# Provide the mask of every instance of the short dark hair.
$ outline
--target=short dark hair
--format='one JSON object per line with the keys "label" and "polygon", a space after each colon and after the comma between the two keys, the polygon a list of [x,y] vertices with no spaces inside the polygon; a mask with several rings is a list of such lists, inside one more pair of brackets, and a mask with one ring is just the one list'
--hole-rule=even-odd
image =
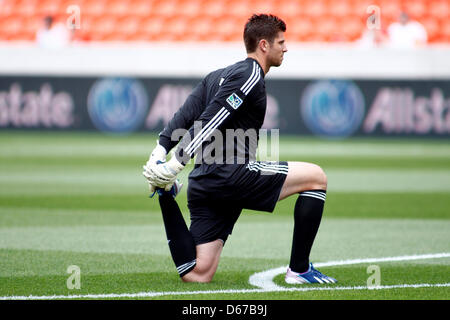
{"label": "short dark hair", "polygon": [[272,43],[277,35],[279,31],[286,32],[286,25],[284,21],[274,15],[268,14],[255,14],[250,17],[245,26],[243,35],[244,39],[245,46],[248,54],[255,51],[260,40],[264,39]]}

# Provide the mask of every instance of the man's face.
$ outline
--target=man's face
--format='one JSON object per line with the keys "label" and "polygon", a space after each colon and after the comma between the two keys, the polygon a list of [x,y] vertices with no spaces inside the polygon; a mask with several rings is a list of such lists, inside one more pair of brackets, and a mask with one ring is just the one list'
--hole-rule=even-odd
{"label": "man's face", "polygon": [[275,66],[277,67],[281,65],[283,60],[284,53],[288,51],[286,45],[284,36],[284,32],[280,31],[276,37],[275,38],[272,44],[269,45],[269,48],[267,56],[269,62],[271,66]]}

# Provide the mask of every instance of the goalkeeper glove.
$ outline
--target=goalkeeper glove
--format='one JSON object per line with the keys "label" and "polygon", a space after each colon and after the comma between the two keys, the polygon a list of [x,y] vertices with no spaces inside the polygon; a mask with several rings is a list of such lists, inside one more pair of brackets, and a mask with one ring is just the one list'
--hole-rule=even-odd
{"label": "goalkeeper glove", "polygon": [[143,174],[147,179],[151,185],[157,187],[165,189],[166,191],[170,191],[174,183],[179,172],[183,171],[184,165],[179,162],[175,156],[171,156],[173,157],[167,162],[159,163],[152,163],[144,165],[143,168],[144,169]]}

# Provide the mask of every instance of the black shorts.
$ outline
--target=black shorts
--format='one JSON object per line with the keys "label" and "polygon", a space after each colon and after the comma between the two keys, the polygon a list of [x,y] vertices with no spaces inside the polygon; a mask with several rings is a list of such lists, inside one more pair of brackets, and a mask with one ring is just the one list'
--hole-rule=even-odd
{"label": "black shorts", "polygon": [[288,172],[287,162],[264,162],[256,161],[245,164],[236,164],[220,167],[212,173],[204,176],[189,179],[188,194],[188,206],[190,211],[191,221],[190,230],[197,245],[221,239],[224,243],[232,232],[234,225],[243,209],[273,212]]}

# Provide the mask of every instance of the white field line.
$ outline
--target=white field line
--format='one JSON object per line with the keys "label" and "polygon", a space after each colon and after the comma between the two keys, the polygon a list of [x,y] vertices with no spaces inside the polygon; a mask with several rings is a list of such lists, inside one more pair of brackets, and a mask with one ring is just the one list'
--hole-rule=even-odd
{"label": "white field line", "polygon": [[124,293],[122,294],[96,294],[74,295],[33,296],[8,296],[0,297],[0,300],[51,300],[74,299],[103,299],[126,298],[148,298],[162,296],[190,295],[213,294],[252,293],[277,292],[298,292],[321,291],[335,291],[358,290],[382,290],[391,289],[414,288],[448,287],[450,287],[450,283],[443,283],[433,284],[424,283],[420,284],[411,284],[389,285],[371,287],[365,286],[330,287],[302,287],[284,288],[280,287],[276,290],[254,289],[240,289],[218,290],[190,291],[179,291],[157,292]]}
{"label": "white field line", "polygon": [[[406,261],[428,259],[434,259],[441,258],[450,257],[450,253],[439,253],[435,254],[411,255],[406,256],[388,257],[373,258],[357,259],[348,260],[332,261],[320,263],[315,263],[314,266],[318,268],[321,267],[348,265],[365,263],[386,262]],[[254,286],[258,287],[265,290],[279,290],[283,288],[277,285],[273,282],[273,278],[278,275],[286,272],[288,266],[284,266],[276,268],[253,274],[249,279],[249,283]]]}
{"label": "white field line", "polygon": [[[187,295],[216,294],[241,293],[286,292],[330,291],[361,290],[381,290],[403,288],[419,288],[442,287],[450,287],[450,283],[428,284],[430,283],[389,285],[372,287],[363,286],[329,287],[298,287],[288,288],[274,285],[271,279],[276,275],[286,271],[286,267],[281,267],[252,275],[249,280],[250,284],[259,278],[265,278],[270,279],[270,282],[263,282],[264,288],[254,289],[240,289],[218,290],[190,291],[145,292],[134,293],[110,294],[94,294],[74,295],[28,296],[6,296],[0,297],[0,300],[51,300],[74,299],[103,299],[126,298],[148,298],[162,296]],[[401,261],[450,257],[450,253],[440,253],[436,254],[432,254],[392,257],[373,258],[335,261],[314,264],[316,267],[333,266],[366,263]]]}

